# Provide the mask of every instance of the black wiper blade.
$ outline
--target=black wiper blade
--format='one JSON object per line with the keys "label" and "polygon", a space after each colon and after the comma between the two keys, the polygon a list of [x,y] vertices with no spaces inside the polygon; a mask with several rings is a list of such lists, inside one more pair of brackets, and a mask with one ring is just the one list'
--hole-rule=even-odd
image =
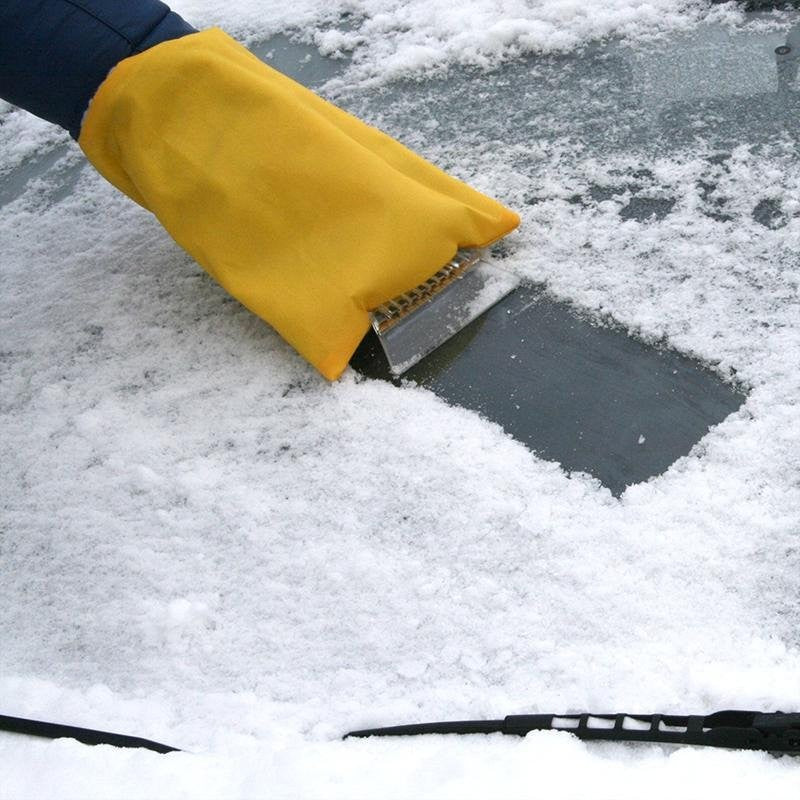
{"label": "black wiper blade", "polygon": [[68,738],[73,739],[88,745],[98,745],[103,744],[126,748],[141,748],[164,754],[172,752],[180,752],[179,749],[154,741],[138,737],[75,726],[4,715],[0,715],[0,730],[14,733],[51,739]]}
{"label": "black wiper blade", "polygon": [[[512,715],[499,720],[454,721],[403,725],[354,731],[347,734],[344,738],[380,736],[405,736],[429,734],[485,734],[496,733],[521,736],[536,730],[555,730],[568,732],[583,740],[665,743],[766,751],[778,754],[800,755],[800,713],[738,711],[732,710],[707,715],[571,714],[560,715],[550,714]],[[145,748],[160,753],[176,752],[177,748],[142,738],[91,729],[8,716],[0,715],[0,730],[49,738],[72,738],[89,745],[107,744],[119,747]]]}
{"label": "black wiper blade", "polygon": [[397,736],[432,734],[450,734],[497,733],[522,736],[532,731],[545,730],[567,731],[582,740],[601,741],[665,743],[765,751],[784,754],[800,755],[800,713],[767,712],[728,710],[707,715],[619,714],[542,714],[512,715],[500,720],[437,722],[369,729],[350,732],[344,737]]}

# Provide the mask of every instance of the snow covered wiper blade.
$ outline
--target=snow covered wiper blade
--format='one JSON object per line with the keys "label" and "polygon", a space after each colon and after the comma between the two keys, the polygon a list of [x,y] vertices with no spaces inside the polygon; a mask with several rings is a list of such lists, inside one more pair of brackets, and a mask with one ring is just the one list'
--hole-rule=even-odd
{"label": "snow covered wiper blade", "polygon": [[645,742],[708,746],[725,748],[766,751],[784,754],[800,755],[800,713],[766,712],[728,710],[705,715],[575,714],[556,715],[550,714],[510,715],[501,720],[437,722],[351,731],[344,737],[399,736],[430,734],[455,734],[496,733],[523,736],[532,731],[545,730],[565,731],[587,741]]}

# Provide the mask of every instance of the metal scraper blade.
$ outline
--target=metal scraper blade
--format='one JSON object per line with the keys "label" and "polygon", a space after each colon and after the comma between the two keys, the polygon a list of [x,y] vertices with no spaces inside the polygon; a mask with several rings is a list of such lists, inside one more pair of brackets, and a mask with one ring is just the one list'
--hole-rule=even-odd
{"label": "metal scraper blade", "polygon": [[387,359],[391,373],[396,376],[401,375],[456,334],[515,289],[520,279],[505,270],[483,260],[481,251],[466,250],[458,252],[452,260],[423,284],[384,304],[371,313],[372,326],[377,335]]}

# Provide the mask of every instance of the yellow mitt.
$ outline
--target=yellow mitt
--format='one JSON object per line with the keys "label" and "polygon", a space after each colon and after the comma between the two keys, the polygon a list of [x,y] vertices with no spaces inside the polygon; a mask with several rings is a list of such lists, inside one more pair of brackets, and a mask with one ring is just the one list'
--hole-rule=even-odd
{"label": "yellow mitt", "polygon": [[213,29],[162,43],[119,63],[101,85],[84,118],[79,143],[89,159],[108,180],[155,215],[174,239],[234,296],[273,327],[327,378],[337,379],[369,327],[368,311],[423,282],[453,257],[458,248],[485,246],[519,225],[517,215],[430,164],[388,136],[358,120],[268,66],[220,30]]}

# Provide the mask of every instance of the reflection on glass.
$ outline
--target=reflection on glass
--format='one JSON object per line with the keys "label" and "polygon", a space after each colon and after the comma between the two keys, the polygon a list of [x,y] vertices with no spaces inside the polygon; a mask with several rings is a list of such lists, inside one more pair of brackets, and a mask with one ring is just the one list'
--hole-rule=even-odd
{"label": "reflection on glass", "polygon": [[800,22],[788,32],[786,43],[775,49],[778,79],[778,92],[789,91],[793,89],[798,75],[798,67],[800,67]]}

